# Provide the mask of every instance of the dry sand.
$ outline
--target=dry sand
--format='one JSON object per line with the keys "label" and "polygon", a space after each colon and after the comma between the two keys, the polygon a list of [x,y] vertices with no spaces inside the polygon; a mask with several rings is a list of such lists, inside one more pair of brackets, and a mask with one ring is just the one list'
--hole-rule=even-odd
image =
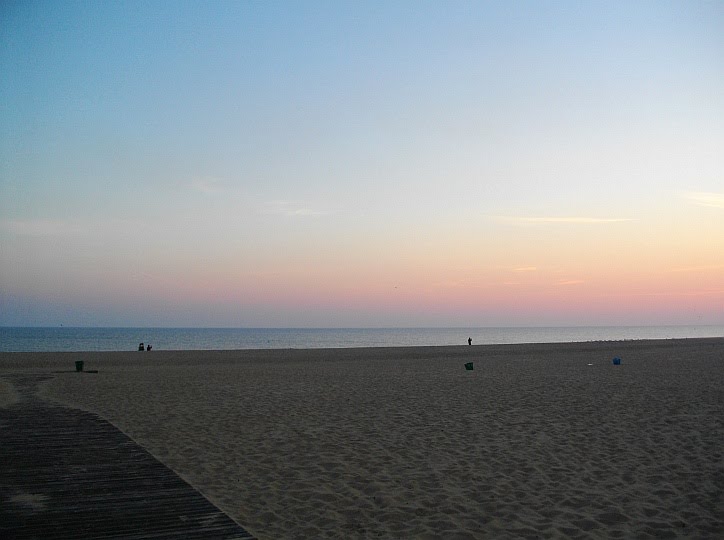
{"label": "dry sand", "polygon": [[[81,359],[99,374],[58,373],[42,387],[44,397],[101,414],[137,441],[260,539],[344,538],[429,539],[504,538],[724,538],[724,532],[724,339],[529,345],[314,350],[0,354],[0,376],[20,372],[72,369],[74,360]],[[13,402],[13,390],[0,383],[0,405]],[[475,371],[465,371],[463,363],[474,360]],[[612,366],[612,357],[621,356],[623,365]]]}

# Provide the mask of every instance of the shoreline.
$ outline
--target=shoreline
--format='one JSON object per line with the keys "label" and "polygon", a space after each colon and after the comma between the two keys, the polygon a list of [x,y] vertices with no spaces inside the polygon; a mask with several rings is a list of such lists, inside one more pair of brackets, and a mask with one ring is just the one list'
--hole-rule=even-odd
{"label": "shoreline", "polygon": [[184,353],[193,354],[225,354],[236,353],[246,355],[270,353],[301,352],[316,352],[323,353],[327,351],[363,351],[428,350],[457,349],[472,350],[505,348],[558,347],[574,347],[590,345],[641,344],[647,345],[697,343],[724,344],[724,336],[710,336],[712,337],[654,338],[545,342],[499,343],[428,345],[353,346],[305,348],[298,347],[276,348],[203,349],[165,349],[155,348],[150,351],[138,351],[133,349],[123,350],[89,350],[67,351],[0,351],[0,368],[2,368],[2,359],[6,356],[24,355],[28,356],[41,355],[112,355],[129,354],[133,355],[172,354]]}
{"label": "shoreline", "polygon": [[24,328],[16,329],[0,328],[0,350],[7,352],[40,352],[44,351],[91,352],[136,351],[139,343],[150,344],[157,350],[230,350],[351,348],[467,345],[469,337],[475,345],[506,345],[548,343],[581,343],[590,342],[724,337],[724,325],[714,326],[702,326],[588,327],[472,328],[455,328],[295,329],[137,328]]}
{"label": "shoreline", "polygon": [[[717,537],[724,529],[721,495],[724,491],[724,338],[672,339],[524,344],[350,348],[121,352],[0,353],[0,407],[9,374],[50,373],[39,394],[46,399],[99,414],[136,441],[261,540],[302,538],[542,538]],[[97,375],[71,372],[78,358]],[[474,371],[466,371],[463,364],[473,360]],[[623,358],[620,366],[611,365],[613,356]]]}

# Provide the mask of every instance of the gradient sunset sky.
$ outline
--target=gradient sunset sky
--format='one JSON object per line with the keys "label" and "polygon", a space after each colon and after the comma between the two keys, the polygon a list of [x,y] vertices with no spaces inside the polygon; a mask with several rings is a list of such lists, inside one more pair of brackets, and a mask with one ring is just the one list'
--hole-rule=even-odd
{"label": "gradient sunset sky", "polygon": [[724,2],[425,2],[174,2],[11,1],[0,4],[0,321],[1,325],[343,327],[724,324]]}

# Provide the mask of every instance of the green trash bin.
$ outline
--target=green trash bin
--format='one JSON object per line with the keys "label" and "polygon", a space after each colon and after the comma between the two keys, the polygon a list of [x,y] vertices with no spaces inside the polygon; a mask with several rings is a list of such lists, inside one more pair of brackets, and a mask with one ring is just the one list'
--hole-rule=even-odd
{"label": "green trash bin", "polygon": [[75,361],[75,365],[77,373],[78,372],[82,372],[83,370],[84,365],[84,361]]}
{"label": "green trash bin", "polygon": [[465,364],[465,369],[468,370],[473,370],[473,362],[469,362]]}

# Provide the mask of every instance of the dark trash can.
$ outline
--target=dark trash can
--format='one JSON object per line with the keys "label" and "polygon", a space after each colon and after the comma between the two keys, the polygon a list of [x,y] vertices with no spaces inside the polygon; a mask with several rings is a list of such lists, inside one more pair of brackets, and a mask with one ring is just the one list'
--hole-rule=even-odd
{"label": "dark trash can", "polygon": [[465,364],[465,369],[468,370],[473,370],[473,362],[469,362]]}
{"label": "dark trash can", "polygon": [[75,367],[77,372],[82,372],[84,367],[84,361],[75,361]]}
{"label": "dark trash can", "polygon": [[618,357],[614,357],[612,363],[613,361],[613,365],[620,365],[621,363],[621,359]]}

